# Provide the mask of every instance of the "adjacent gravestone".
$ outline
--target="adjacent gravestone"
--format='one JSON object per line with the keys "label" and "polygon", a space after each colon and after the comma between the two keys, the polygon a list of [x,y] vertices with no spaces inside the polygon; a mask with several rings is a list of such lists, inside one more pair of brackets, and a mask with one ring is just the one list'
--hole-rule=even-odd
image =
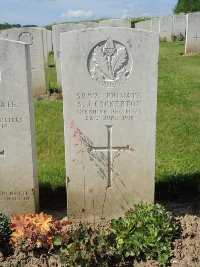
{"label": "adjacent gravestone", "polygon": [[176,36],[177,37],[181,35],[184,37],[185,37],[186,29],[186,15],[182,14],[178,14],[180,15],[174,15],[173,18],[173,36]]}
{"label": "adjacent gravestone", "polygon": [[49,66],[48,65],[48,45],[47,34],[47,30],[44,28],[42,28],[43,32],[43,43],[44,55],[44,59],[45,67]]}
{"label": "adjacent gravestone", "polygon": [[192,13],[187,15],[187,19],[186,36],[185,54],[192,53],[200,53],[200,12],[195,12],[197,13]]}
{"label": "adjacent gravestone", "polygon": [[120,27],[131,28],[131,22],[130,20],[122,19],[107,19],[109,20],[105,20],[99,21],[99,27]]}
{"label": "adjacent gravestone", "polygon": [[62,87],[61,67],[61,61],[60,42],[60,34],[64,32],[86,28],[86,26],[81,24],[69,23],[65,23],[67,24],[63,24],[53,25],[52,29],[53,37],[53,41],[54,57],[56,65],[57,77],[57,85],[58,89],[61,89]]}
{"label": "adjacent gravestone", "polygon": [[37,176],[36,168],[35,147],[34,125],[33,106],[32,100],[31,83],[30,54],[28,45],[23,43],[7,40],[0,39],[0,126],[0,207],[0,211],[8,215],[33,213],[37,211],[39,206]]}
{"label": "adjacent gravestone", "polygon": [[24,42],[30,45],[30,49],[31,61],[32,83],[32,87],[33,95],[39,95],[44,94],[46,93],[45,76],[44,52],[43,41],[43,30],[38,28],[33,28],[26,27],[22,28],[18,28],[7,30],[3,30],[0,34],[0,38],[14,40]]}
{"label": "adjacent gravestone", "polygon": [[169,42],[172,41],[172,33],[173,21],[173,17],[171,16],[166,16],[164,17],[160,17],[160,37],[165,39],[165,40]]}
{"label": "adjacent gravestone", "polygon": [[152,18],[151,21],[151,27],[152,31],[159,33],[159,28],[160,18],[156,17],[154,18]]}
{"label": "adjacent gravestone", "polygon": [[151,20],[147,20],[143,22],[143,30],[151,31]]}
{"label": "adjacent gravestone", "polygon": [[81,22],[81,24],[86,26],[88,28],[98,28],[99,27],[99,23],[98,22],[84,21],[86,22]]}
{"label": "adjacent gravestone", "polygon": [[136,24],[135,22],[135,29],[141,29],[141,22],[137,22]]}
{"label": "adjacent gravestone", "polygon": [[88,220],[118,217],[141,201],[150,203],[154,201],[155,150],[156,130],[157,85],[158,67],[159,35],[155,33],[124,28],[100,28],[96,29],[80,30],[61,34],[62,69],[63,83],[64,116],[66,163],[67,175],[69,182],[67,187],[68,193],[68,215],[75,218]]}
{"label": "adjacent gravestone", "polygon": [[47,30],[47,44],[48,52],[51,52],[53,50],[52,41],[52,31],[51,30]]}

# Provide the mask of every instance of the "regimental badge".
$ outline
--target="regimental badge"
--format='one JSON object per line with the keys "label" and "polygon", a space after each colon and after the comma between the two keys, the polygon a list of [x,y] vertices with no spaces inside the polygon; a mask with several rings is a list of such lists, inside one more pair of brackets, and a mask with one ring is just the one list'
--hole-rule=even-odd
{"label": "regimental badge", "polygon": [[109,38],[107,40],[100,43],[95,46],[91,51],[88,58],[88,70],[93,80],[94,80],[99,84],[105,87],[112,88],[117,86],[121,84],[127,80],[131,72],[132,68],[132,59],[131,59],[127,49],[124,45],[117,41],[115,41]]}

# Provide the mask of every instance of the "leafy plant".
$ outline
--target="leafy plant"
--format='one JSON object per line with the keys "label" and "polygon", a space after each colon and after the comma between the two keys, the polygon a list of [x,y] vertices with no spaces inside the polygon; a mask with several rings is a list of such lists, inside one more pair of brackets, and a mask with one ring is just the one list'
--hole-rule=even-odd
{"label": "leafy plant", "polygon": [[69,240],[68,238],[68,243],[65,249],[62,249],[61,254],[61,262],[67,266],[72,267],[70,266],[93,267],[98,266],[105,267],[109,266],[109,262],[111,253],[108,252],[108,244],[106,241],[107,233],[105,230],[97,229],[95,230],[90,227],[81,223],[75,228],[72,227],[68,234]]}
{"label": "leafy plant", "polygon": [[177,34],[179,35],[172,35],[172,40],[175,41],[181,41],[185,40],[185,38],[182,33]]}
{"label": "leafy plant", "polygon": [[122,255],[126,258],[132,256],[140,259],[144,257],[147,259],[153,259],[157,260],[162,264],[166,264],[169,260],[173,253],[172,252],[171,242],[178,229],[177,224],[173,221],[170,213],[166,212],[162,206],[157,204],[155,205],[150,205],[140,204],[136,206],[135,205],[135,209],[126,213],[124,218],[120,218],[112,221],[112,232],[114,233],[116,240],[116,254]]}
{"label": "leafy plant", "polygon": [[40,213],[41,214],[19,215],[12,219],[11,230],[13,231],[11,235],[11,239],[13,246],[22,245],[27,249],[30,250],[41,248],[52,250],[56,246],[62,245],[66,239],[66,228],[72,223],[66,219],[62,221],[53,219],[52,216],[46,214]]}
{"label": "leafy plant", "polygon": [[9,243],[11,233],[10,226],[11,223],[9,218],[7,217],[2,213],[0,213],[0,248],[5,248]]}

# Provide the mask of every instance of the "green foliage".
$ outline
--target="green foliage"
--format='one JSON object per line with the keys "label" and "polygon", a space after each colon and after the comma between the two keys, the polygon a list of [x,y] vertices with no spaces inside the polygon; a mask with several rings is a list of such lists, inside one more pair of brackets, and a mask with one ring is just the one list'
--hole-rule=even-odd
{"label": "green foliage", "polygon": [[61,262],[69,267],[74,266],[89,267],[89,266],[93,267],[97,266],[106,267],[108,266],[108,255],[106,255],[106,246],[104,245],[105,241],[104,238],[104,234],[99,230],[94,230],[90,227],[88,227],[80,223],[76,229],[72,229],[68,234],[69,241],[65,249],[62,249],[61,254]]}
{"label": "green foliage", "polygon": [[10,238],[11,234],[10,225],[11,223],[9,218],[4,215],[5,214],[0,213],[0,249],[5,248],[9,243]]}
{"label": "green foliage", "polygon": [[172,38],[173,41],[184,41],[185,39],[185,38],[182,33],[181,33],[177,35],[173,35]]}
{"label": "green foliage", "polygon": [[178,229],[177,225],[172,219],[171,214],[166,212],[160,205],[152,205],[140,204],[134,207],[135,209],[126,213],[124,218],[120,218],[117,220],[113,220],[110,228],[103,228],[93,229],[89,226],[84,225],[80,223],[75,229],[71,228],[67,234],[68,240],[65,247],[61,252],[61,262],[67,266],[81,266],[85,267],[104,266],[119,266],[119,264],[131,262],[135,260],[153,259],[158,261],[160,265],[164,265],[168,263],[170,258],[173,254],[172,249],[172,241]]}
{"label": "green foliage", "polygon": [[46,68],[46,86],[47,92],[51,93],[51,94],[58,91],[57,86],[57,79],[56,70],[54,62],[54,53],[52,50],[49,54],[48,59],[48,68]]}
{"label": "green foliage", "polygon": [[155,205],[150,205],[140,204],[136,206],[135,205],[135,209],[126,213],[124,218],[120,218],[112,221],[112,230],[116,237],[117,244],[116,251],[118,255],[122,255],[126,258],[132,256],[140,259],[144,257],[147,259],[154,259],[158,260],[162,264],[167,264],[169,260],[173,253],[171,245],[173,238],[177,232],[178,228],[172,218],[170,213],[166,212],[162,206],[157,204]]}
{"label": "green foliage", "polygon": [[176,14],[181,13],[187,13],[200,11],[200,0],[178,0],[178,1],[174,9],[174,13]]}
{"label": "green foliage", "polygon": [[135,24],[141,21],[143,21],[151,19],[150,17],[139,17],[135,18],[130,18],[131,22],[131,28],[135,28]]}
{"label": "green foliage", "polygon": [[3,23],[5,24],[0,24],[0,30],[8,29],[13,28],[19,28],[22,26],[19,24],[15,24]]}

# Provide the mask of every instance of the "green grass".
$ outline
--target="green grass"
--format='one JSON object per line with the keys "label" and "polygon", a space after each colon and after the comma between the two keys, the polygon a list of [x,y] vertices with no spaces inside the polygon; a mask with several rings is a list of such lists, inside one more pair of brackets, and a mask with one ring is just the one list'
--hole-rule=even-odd
{"label": "green grass", "polygon": [[[174,191],[174,195],[178,190],[189,191],[191,185],[193,185],[192,190],[200,183],[200,103],[200,56],[183,56],[184,46],[184,42],[175,42],[171,43],[161,42],[159,66],[158,112],[157,119],[157,142],[156,165],[156,180],[158,189],[169,190]],[[41,101],[35,102],[36,118],[36,125],[38,156],[39,180],[41,186],[46,185],[51,188],[56,188],[65,185],[64,143],[63,132],[62,101]],[[53,84],[55,81],[55,77],[50,75]]]}
{"label": "green grass", "polygon": [[48,68],[46,68],[46,74],[45,72],[46,78],[46,88],[47,92],[48,92],[52,93],[57,91],[57,81],[56,70],[54,62],[54,54],[52,50],[49,54],[48,61]]}
{"label": "green grass", "polygon": [[41,188],[45,187],[46,188],[57,189],[55,188],[65,186],[65,173],[64,150],[64,141],[63,126],[62,105],[62,101],[39,101],[35,102],[36,130],[37,151],[38,157],[38,171],[39,181]]}

